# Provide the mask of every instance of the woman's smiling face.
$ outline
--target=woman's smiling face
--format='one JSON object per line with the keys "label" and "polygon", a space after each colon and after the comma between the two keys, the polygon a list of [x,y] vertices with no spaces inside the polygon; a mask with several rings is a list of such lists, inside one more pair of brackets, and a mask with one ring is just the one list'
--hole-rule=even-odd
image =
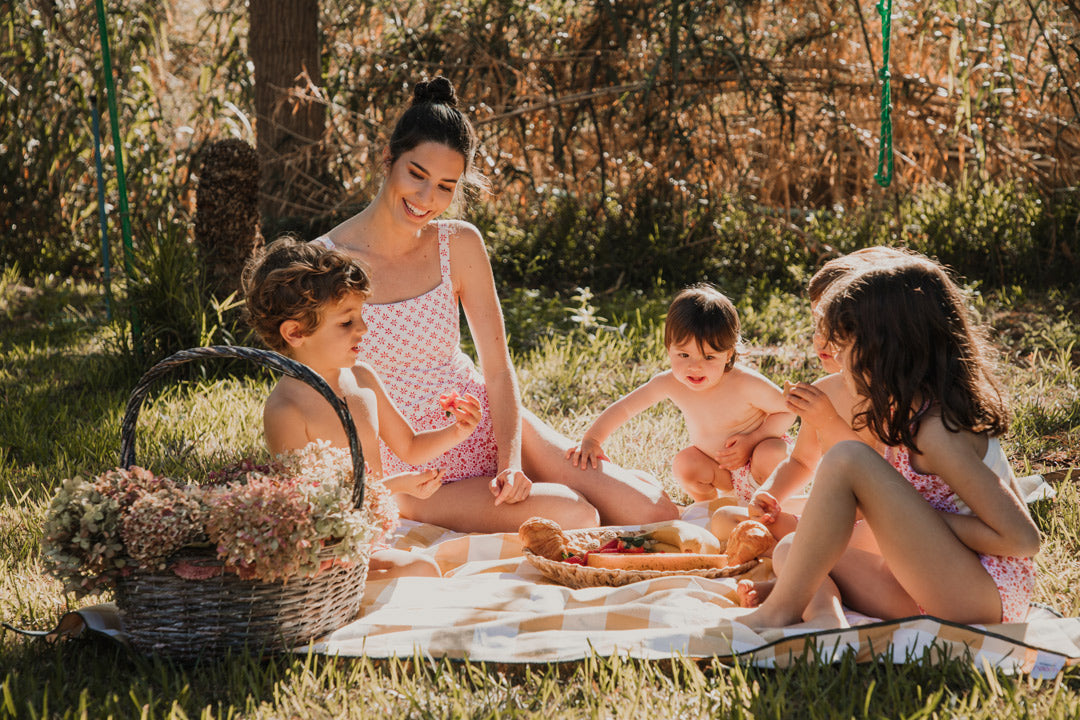
{"label": "woman's smiling face", "polygon": [[404,222],[415,225],[423,225],[444,213],[453,201],[458,184],[465,169],[465,158],[457,151],[441,143],[428,141],[402,153],[392,164],[385,189],[394,214]]}

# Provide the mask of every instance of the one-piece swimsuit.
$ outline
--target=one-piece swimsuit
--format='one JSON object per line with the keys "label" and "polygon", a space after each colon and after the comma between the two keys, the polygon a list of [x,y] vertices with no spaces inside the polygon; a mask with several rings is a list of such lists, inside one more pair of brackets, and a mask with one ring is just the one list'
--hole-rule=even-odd
{"label": "one-piece swimsuit", "polygon": [[[1002,623],[1025,622],[1034,586],[1034,563],[1030,557],[998,556],[979,554],[979,559],[997,587],[1002,603]],[[963,512],[963,507],[953,489],[937,475],[923,474],[913,469],[910,459],[910,450],[904,446],[886,448],[885,458],[919,493],[934,508],[943,512],[968,514]],[[990,438],[983,463],[1006,481],[1011,488],[1015,482],[1009,482],[1012,471],[997,438]]]}
{"label": "one-piece swimsuit", "polygon": [[[361,339],[358,359],[371,365],[381,380],[394,404],[417,432],[442,428],[451,422],[439,401],[440,395],[454,391],[461,395],[472,394],[479,400],[482,412],[481,422],[469,437],[445,453],[418,466],[410,465],[396,455],[380,439],[380,454],[385,475],[420,469],[442,468],[444,482],[479,476],[495,476],[498,457],[491,418],[490,405],[483,377],[460,346],[459,301],[454,291],[450,273],[450,224],[441,221],[437,226],[441,282],[433,289],[416,297],[392,303],[378,304],[365,303],[361,312],[369,331]],[[335,245],[328,237],[322,236],[314,241],[332,249]]]}

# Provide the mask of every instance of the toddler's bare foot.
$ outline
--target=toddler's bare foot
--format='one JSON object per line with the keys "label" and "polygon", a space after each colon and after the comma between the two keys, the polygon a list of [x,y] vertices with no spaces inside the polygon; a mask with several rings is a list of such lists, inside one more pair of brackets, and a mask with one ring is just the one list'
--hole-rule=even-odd
{"label": "toddler's bare foot", "polygon": [[755,582],[748,579],[743,579],[737,582],[736,593],[740,607],[747,608],[756,608],[762,603],[771,591],[774,583],[774,581]]}

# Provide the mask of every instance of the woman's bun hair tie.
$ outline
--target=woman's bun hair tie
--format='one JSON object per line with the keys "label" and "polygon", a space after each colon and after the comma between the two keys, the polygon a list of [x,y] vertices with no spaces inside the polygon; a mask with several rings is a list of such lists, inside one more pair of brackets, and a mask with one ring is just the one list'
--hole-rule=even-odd
{"label": "woman's bun hair tie", "polygon": [[445,76],[438,76],[428,81],[423,81],[416,84],[413,93],[413,105],[424,103],[443,104],[453,107],[457,106],[457,98],[451,82]]}

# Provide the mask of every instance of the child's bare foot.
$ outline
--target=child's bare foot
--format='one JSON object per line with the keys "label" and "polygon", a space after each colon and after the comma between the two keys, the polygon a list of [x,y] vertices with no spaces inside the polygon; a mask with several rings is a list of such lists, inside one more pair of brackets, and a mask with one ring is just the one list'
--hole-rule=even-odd
{"label": "child's bare foot", "polygon": [[771,591],[775,581],[767,581],[757,582],[747,579],[743,579],[737,582],[736,593],[740,607],[747,608],[756,608],[762,603]]}
{"label": "child's bare foot", "polygon": [[750,613],[737,617],[736,621],[754,630],[786,627],[798,622],[802,619],[797,614],[793,615],[771,606],[767,603],[763,603]]}

